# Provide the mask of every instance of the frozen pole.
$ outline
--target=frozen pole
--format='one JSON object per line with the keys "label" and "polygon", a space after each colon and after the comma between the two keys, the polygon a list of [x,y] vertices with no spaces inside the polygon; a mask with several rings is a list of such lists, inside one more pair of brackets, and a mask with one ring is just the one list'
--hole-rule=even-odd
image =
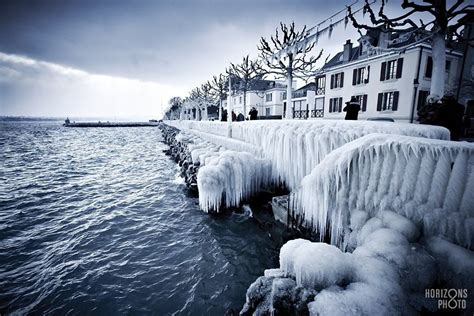
{"label": "frozen pole", "polygon": [[227,124],[228,128],[227,133],[227,137],[232,138],[232,118],[231,95],[232,88],[231,83],[231,76],[229,73],[229,91],[227,99]]}

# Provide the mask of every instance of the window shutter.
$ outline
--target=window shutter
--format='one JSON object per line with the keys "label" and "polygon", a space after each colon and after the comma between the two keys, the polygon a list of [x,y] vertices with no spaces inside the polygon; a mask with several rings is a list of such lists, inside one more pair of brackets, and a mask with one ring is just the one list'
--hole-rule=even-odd
{"label": "window shutter", "polygon": [[354,86],[356,85],[357,75],[357,69],[354,69],[353,72],[353,78],[352,85]]}
{"label": "window shutter", "polygon": [[362,100],[362,111],[366,112],[364,111],[366,111],[367,101],[367,95],[363,95]]}
{"label": "window shutter", "polygon": [[379,93],[378,96],[377,107],[377,111],[381,111],[382,109],[383,93]]}
{"label": "window shutter", "polygon": [[393,97],[393,104],[392,109],[393,111],[397,111],[398,107],[399,93],[399,91],[395,91]]}
{"label": "window shutter", "polygon": [[427,60],[425,75],[426,78],[430,78],[432,77],[433,63],[432,58],[430,55]]}
{"label": "window shutter", "polygon": [[317,91],[319,87],[318,86],[318,77],[316,77],[315,80],[315,87],[316,91]]}
{"label": "window shutter", "polygon": [[339,100],[339,106],[338,111],[341,112],[342,110],[342,97],[340,97]]}
{"label": "window shutter", "polygon": [[341,83],[340,87],[342,88],[343,87],[344,79],[344,72],[342,72],[341,75]]}
{"label": "window shutter", "polygon": [[366,71],[367,71],[367,75],[366,78],[365,83],[369,83],[370,71],[370,66],[371,65],[367,66]]}
{"label": "window shutter", "polygon": [[333,89],[334,87],[334,75],[331,75],[331,79],[330,88]]}
{"label": "window shutter", "polygon": [[333,99],[330,99],[329,102],[329,111],[331,114],[332,111]]}
{"label": "window shutter", "polygon": [[386,71],[386,67],[387,63],[386,62],[382,62],[381,66],[380,81],[384,81],[385,79]]}
{"label": "window shutter", "polygon": [[396,77],[397,79],[401,78],[402,74],[403,64],[403,58],[399,58],[397,62],[397,70]]}

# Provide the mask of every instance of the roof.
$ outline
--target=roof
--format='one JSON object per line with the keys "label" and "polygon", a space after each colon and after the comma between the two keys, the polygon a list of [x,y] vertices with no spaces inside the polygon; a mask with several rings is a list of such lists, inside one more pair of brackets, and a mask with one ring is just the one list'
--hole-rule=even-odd
{"label": "roof", "polygon": [[295,92],[302,91],[312,90],[315,91],[316,89],[316,84],[315,82],[311,82],[307,84],[296,90],[295,91]]}
{"label": "roof", "polygon": [[[362,43],[358,46],[352,47],[350,55],[348,61],[343,61],[343,50],[338,53],[323,66],[320,70],[323,70],[347,63],[359,60],[368,56],[362,53]],[[394,48],[392,49],[403,47],[411,43],[415,43],[416,39],[413,33],[408,35],[404,34],[391,33],[388,36],[390,40],[387,49]],[[365,37],[372,46],[377,46],[380,37],[381,31],[373,30],[367,32],[365,36],[361,37],[359,40]]]}

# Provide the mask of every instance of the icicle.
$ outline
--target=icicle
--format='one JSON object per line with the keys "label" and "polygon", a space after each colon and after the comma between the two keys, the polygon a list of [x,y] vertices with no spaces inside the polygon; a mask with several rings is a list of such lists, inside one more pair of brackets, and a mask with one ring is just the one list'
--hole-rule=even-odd
{"label": "icicle", "polygon": [[457,156],[454,162],[453,168],[448,183],[446,196],[444,201],[443,208],[450,211],[458,211],[459,207],[462,197],[464,190],[467,171],[467,156],[465,152],[460,152]]}

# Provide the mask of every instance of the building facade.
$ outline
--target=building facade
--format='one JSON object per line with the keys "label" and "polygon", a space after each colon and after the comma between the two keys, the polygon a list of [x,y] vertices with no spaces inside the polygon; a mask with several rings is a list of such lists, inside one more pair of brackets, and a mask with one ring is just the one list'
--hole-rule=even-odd
{"label": "building facade", "polygon": [[[292,103],[295,119],[319,118],[323,117],[327,119],[343,119],[346,114],[343,110],[345,103],[355,96],[361,105],[359,119],[380,118],[388,118],[402,122],[414,122],[417,118],[417,109],[422,106],[425,102],[430,90],[432,67],[431,47],[424,43],[415,44],[402,50],[398,49],[400,42],[392,48],[389,44],[384,46],[380,42],[388,40],[366,35],[359,40],[359,46],[354,47],[349,39],[345,44],[342,51],[324,65],[315,77],[314,92],[300,98],[296,95],[298,90],[294,92]],[[446,92],[454,93],[458,84],[458,74],[462,57],[462,53],[452,50],[447,50],[446,75]],[[384,51],[375,53],[369,48],[377,46],[377,42]]]}

